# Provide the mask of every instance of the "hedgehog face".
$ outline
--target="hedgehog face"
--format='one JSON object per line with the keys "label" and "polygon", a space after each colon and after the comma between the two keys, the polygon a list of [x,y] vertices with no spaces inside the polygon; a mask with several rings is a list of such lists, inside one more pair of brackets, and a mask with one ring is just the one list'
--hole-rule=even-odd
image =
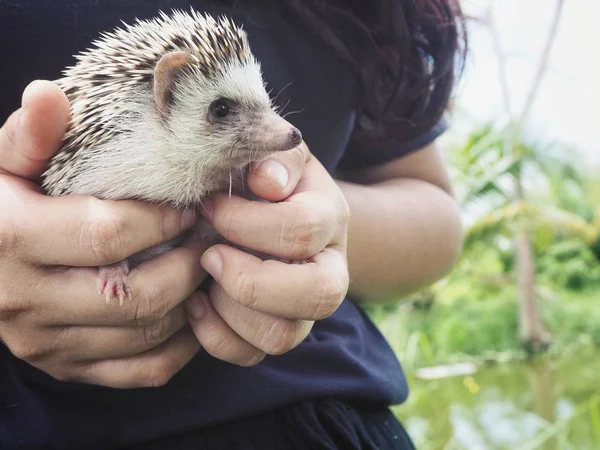
{"label": "hedgehog face", "polygon": [[157,67],[155,81],[155,98],[158,109],[164,116],[165,126],[170,132],[170,145],[185,158],[189,158],[189,164],[229,170],[246,164],[251,161],[263,159],[276,152],[290,150],[302,142],[300,131],[274,112],[263,82],[259,64],[253,59],[244,63],[231,61],[209,76],[204,71],[196,70],[191,62],[191,69],[178,76],[171,73],[187,66],[189,59],[184,53],[173,56],[165,56]]}

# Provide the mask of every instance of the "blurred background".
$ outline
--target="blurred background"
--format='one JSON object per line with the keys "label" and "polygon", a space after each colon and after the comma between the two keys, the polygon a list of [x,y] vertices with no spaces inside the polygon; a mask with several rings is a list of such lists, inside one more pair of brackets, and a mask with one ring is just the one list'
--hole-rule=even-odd
{"label": "blurred background", "polygon": [[394,410],[408,428],[419,449],[519,449],[600,449],[600,173],[599,112],[600,29],[600,1],[594,0],[462,0],[468,21],[470,55],[451,113],[452,129],[443,139],[466,225],[464,254],[453,273],[441,282],[390,307],[372,307],[368,311],[395,349],[408,375],[412,393],[407,402]]}

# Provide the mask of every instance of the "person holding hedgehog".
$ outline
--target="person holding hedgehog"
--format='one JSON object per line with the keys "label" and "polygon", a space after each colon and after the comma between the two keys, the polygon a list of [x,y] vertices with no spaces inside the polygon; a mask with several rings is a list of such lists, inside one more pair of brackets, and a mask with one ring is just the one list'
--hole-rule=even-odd
{"label": "person holding hedgehog", "polygon": [[[12,65],[0,73],[0,229],[0,449],[409,449],[415,446],[388,407],[404,401],[409,393],[402,370],[387,342],[360,308],[360,302],[390,302],[447,274],[461,252],[461,220],[436,140],[447,127],[443,119],[462,54],[461,12],[456,0],[384,0],[184,1],[99,0],[60,4],[0,1],[0,55]],[[160,10],[190,8],[216,15],[224,14],[244,27],[273,99],[290,125],[282,135],[282,151],[251,165],[244,178],[247,189],[270,204],[223,193],[211,195],[195,213],[137,200],[102,200],[90,195],[46,196],[40,182],[65,136],[72,104],[54,80],[97,35],[136,18],[155,18]],[[120,305],[97,296],[95,267],[108,266],[190,231],[193,235],[179,247],[141,263],[128,274],[133,294]],[[242,248],[193,238],[202,220]],[[308,259],[308,265],[258,259],[252,250],[292,260]],[[237,104],[220,101],[205,107],[218,117]],[[249,142],[267,142],[260,131],[244,125]],[[142,157],[154,143],[137,140]],[[167,76],[178,60],[166,60]]]}

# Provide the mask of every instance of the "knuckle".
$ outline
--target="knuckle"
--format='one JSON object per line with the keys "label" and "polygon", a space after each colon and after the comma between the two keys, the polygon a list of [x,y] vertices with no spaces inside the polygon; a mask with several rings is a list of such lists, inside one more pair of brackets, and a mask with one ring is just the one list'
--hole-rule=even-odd
{"label": "knuckle", "polygon": [[142,328],[143,332],[143,338],[145,343],[150,346],[154,347],[160,344],[170,337],[173,321],[170,315],[166,315],[163,319]]}
{"label": "knuckle", "polygon": [[21,108],[9,116],[3,128],[6,141],[6,144],[9,150],[9,151],[13,151],[17,148],[18,136],[18,125],[19,119],[23,111]]}
{"label": "knuckle", "polygon": [[266,356],[266,352],[257,351],[256,353],[252,354],[247,358],[243,361],[242,361],[238,364],[243,367],[250,367],[254,366],[258,364],[264,360]]}
{"label": "knuckle", "polygon": [[156,365],[152,367],[148,375],[145,379],[145,385],[148,387],[157,388],[165,386],[172,378],[176,372],[175,364],[169,359],[161,359]]}
{"label": "knuckle", "polygon": [[37,342],[25,339],[22,339],[12,344],[11,351],[18,359],[29,362],[37,362],[44,358],[48,354],[48,350]]}
{"label": "knuckle", "polygon": [[282,243],[285,246],[291,246],[292,253],[297,257],[302,258],[307,258],[315,255],[321,250],[317,248],[319,240],[318,238],[323,234],[325,222],[322,216],[316,212],[305,208],[298,210],[294,217],[289,233],[284,233],[284,240],[287,236],[287,242]]}
{"label": "knuckle", "polygon": [[351,215],[351,210],[348,202],[345,197],[341,194],[341,205],[339,209],[338,216],[338,221],[343,227],[347,227],[350,221]]}
{"label": "knuckle", "polygon": [[16,242],[17,232],[17,228],[9,221],[8,217],[0,216],[0,255],[4,254],[3,249],[9,248]]}
{"label": "knuckle", "polygon": [[167,302],[162,301],[161,292],[152,284],[148,284],[145,289],[137,291],[134,298],[133,322],[139,327],[146,327],[150,330],[154,325],[155,329],[151,331],[155,333],[161,331],[155,328],[161,326],[160,324],[167,315],[169,311]]}
{"label": "knuckle", "polygon": [[252,273],[245,271],[241,271],[236,278],[237,288],[237,299],[240,304],[249,308],[254,308],[258,301],[258,294],[256,277],[254,277]]}
{"label": "knuckle", "polygon": [[244,223],[245,219],[238,208],[217,208],[217,202],[214,203],[213,223],[216,228],[218,228],[218,231],[227,236],[233,238],[236,236],[236,231],[244,227],[240,225]]}
{"label": "knuckle", "polygon": [[227,337],[223,332],[214,328],[209,329],[211,330],[207,330],[202,341],[202,345],[206,352],[213,356],[217,358],[222,358],[226,356],[229,350],[229,346],[228,342]]}
{"label": "knuckle", "polygon": [[202,346],[207,353],[216,358],[225,361],[241,366],[248,367],[258,364],[266,356],[261,352],[252,352],[244,351],[244,345],[237,342],[221,330],[212,328],[205,331],[203,338],[201,342]]}
{"label": "knuckle", "polygon": [[13,322],[19,318],[30,311],[30,308],[22,305],[9,298],[8,294],[4,289],[0,289],[0,323],[4,323]]}
{"label": "knuckle", "polygon": [[104,261],[117,261],[128,255],[123,255],[122,243],[123,233],[126,227],[124,218],[94,199],[91,202],[92,213],[89,222],[85,224],[82,233],[82,241],[90,247],[98,259]]}
{"label": "knuckle", "polygon": [[63,382],[85,382],[86,378],[83,374],[75,370],[70,368],[60,367],[53,367],[55,368],[48,369],[46,373],[58,381]]}
{"label": "knuckle", "polygon": [[30,312],[32,308],[31,299],[26,293],[31,290],[34,281],[28,278],[29,274],[20,267],[21,262],[13,260],[19,258],[19,252],[16,248],[15,242],[17,238],[13,233],[0,223],[0,323],[4,323],[13,322],[22,316]]}
{"label": "knuckle", "polygon": [[[13,221],[6,215],[0,215],[0,260],[13,255],[18,252],[14,251],[16,250],[21,239],[19,231],[20,227],[13,223]],[[4,208],[0,206],[0,211],[9,209],[9,207]]]}
{"label": "knuckle", "polygon": [[[303,144],[296,147],[284,153],[287,158],[285,158],[289,164],[300,169],[304,168],[306,158],[305,151],[306,153],[307,147]],[[283,154],[282,157],[283,160]]]}
{"label": "knuckle", "polygon": [[263,341],[263,346],[266,353],[270,355],[281,355],[290,351],[298,345],[299,341],[299,331],[297,322],[283,319],[279,319],[274,321],[269,329],[264,336]]}
{"label": "knuckle", "polygon": [[318,286],[318,290],[315,296],[315,300],[312,316],[315,320],[322,320],[332,315],[340,305],[347,292],[348,286],[348,276],[340,276],[336,277],[332,276],[327,277],[323,277],[317,285]]}
{"label": "knuckle", "polygon": [[157,240],[160,242],[168,241],[169,235],[166,223],[167,222],[168,212],[163,208],[153,209],[153,229],[156,230],[157,236]]}

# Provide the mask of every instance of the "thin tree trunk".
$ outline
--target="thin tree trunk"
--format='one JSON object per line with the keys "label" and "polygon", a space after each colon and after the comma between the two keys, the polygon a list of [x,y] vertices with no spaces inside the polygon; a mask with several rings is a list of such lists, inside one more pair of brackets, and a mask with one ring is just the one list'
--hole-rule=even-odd
{"label": "thin tree trunk", "polygon": [[[523,346],[530,352],[536,352],[546,350],[551,342],[551,335],[544,326],[537,302],[535,279],[535,266],[531,239],[529,231],[524,224],[520,224],[517,228],[515,240],[515,254],[518,286],[519,294],[520,338]],[[520,139],[523,126],[529,115],[546,71],[552,48],[558,29],[564,0],[557,0],[552,23],[549,32],[532,85],[520,115],[514,123],[514,129],[510,134],[513,145]],[[524,201],[524,192],[522,184],[522,172],[520,169],[515,176],[515,198],[519,202]]]}
{"label": "thin tree trunk", "polygon": [[[520,339],[522,344],[528,351],[533,353],[546,350],[551,342],[551,335],[544,326],[537,301],[535,275],[535,265],[530,232],[525,224],[519,224],[515,233],[515,266],[519,299],[519,317]],[[516,195],[516,202],[523,201],[522,191]],[[515,181],[515,185],[521,186],[520,173]]]}
{"label": "thin tree trunk", "polygon": [[[537,301],[535,275],[535,267],[533,251],[530,233],[525,224],[520,223],[517,227],[515,235],[515,266],[519,297],[519,327],[521,343],[529,352],[533,353],[546,350],[551,342],[551,337],[542,320]],[[515,175],[515,201],[520,202],[524,201],[524,193],[522,183],[522,173],[520,168]]]}
{"label": "thin tree trunk", "polygon": [[[525,224],[519,224],[515,233],[514,243],[515,249],[515,266],[519,295],[519,322],[521,343],[530,351],[538,351],[545,350],[551,342],[551,336],[543,324],[537,303],[536,292],[534,255],[529,231]],[[519,116],[515,117],[511,109],[510,96],[505,68],[506,61],[499,42],[499,37],[492,19],[489,23],[499,64],[499,75],[506,112],[509,118],[508,128],[505,132],[505,142],[513,154],[516,146],[521,138],[522,128],[530,112],[546,70],[551,51],[558,28],[564,0],[557,0],[553,19],[534,79],[523,108]],[[522,172],[520,168],[514,177],[514,202],[522,202],[525,196],[522,181]]]}
{"label": "thin tree trunk", "polygon": [[523,227],[517,231],[515,241],[516,265],[517,278],[519,295],[519,327],[521,343],[531,353],[542,351],[547,349],[551,342],[551,338],[550,334],[545,327],[541,318],[536,296],[535,281],[535,269],[533,261],[533,255],[530,236],[528,231]]}

